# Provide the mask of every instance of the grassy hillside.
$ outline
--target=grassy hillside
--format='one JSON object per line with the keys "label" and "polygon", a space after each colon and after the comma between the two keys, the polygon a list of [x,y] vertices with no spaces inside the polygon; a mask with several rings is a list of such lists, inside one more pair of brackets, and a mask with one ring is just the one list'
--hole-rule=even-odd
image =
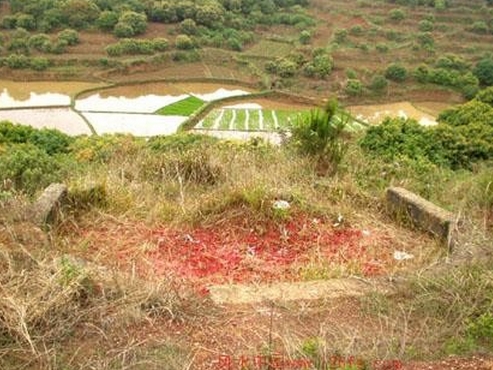
{"label": "grassy hillside", "polygon": [[[327,96],[327,90],[343,99],[358,101],[398,99],[459,101],[461,97],[471,98],[479,87],[492,84],[492,66],[489,48],[493,40],[491,4],[483,0],[467,1],[455,0],[434,2],[354,1],[268,1],[257,4],[245,0],[236,2],[211,0],[201,5],[190,2],[165,2],[161,4],[130,2],[126,3],[87,1],[65,3],[54,1],[52,5],[41,5],[36,2],[2,2],[0,62],[3,66],[1,74],[16,78],[102,78],[110,80],[174,77],[230,78],[261,83],[266,87],[285,88],[305,94]],[[77,7],[84,9],[79,17],[71,16]],[[38,11],[44,6],[53,8],[47,14]]]}
{"label": "grassy hillside", "polygon": [[[71,138],[55,131],[34,129],[2,123],[0,131],[0,162],[3,186],[0,201],[1,292],[0,341],[0,367],[12,369],[102,368],[202,369],[218,367],[219,361],[252,361],[259,356],[270,362],[276,356],[312,364],[315,369],[325,369],[331,358],[339,358],[332,368],[343,369],[353,357],[373,369],[416,368],[418,360],[435,360],[454,354],[466,356],[491,351],[491,258],[493,209],[491,160],[470,157],[468,163],[443,161],[454,147],[441,146],[430,155],[420,141],[443,131],[422,131],[408,121],[408,133],[402,137],[403,121],[396,120],[362,134],[333,131],[329,140],[306,140],[306,126],[299,127],[290,141],[278,147],[256,140],[240,143],[185,133],[146,140],[125,136],[100,136]],[[249,305],[217,305],[208,294],[214,285],[228,283],[247,284],[305,282],[357,276],[365,281],[390,282],[396,291],[391,297],[380,292],[356,298],[291,302],[265,302]],[[452,253],[432,237],[393,220],[385,209],[384,190],[389,185],[404,186],[458,215],[461,221],[457,242]],[[22,208],[53,180],[68,184],[69,194],[56,222],[41,229],[22,218]],[[444,115],[444,123],[462,141],[459,119],[475,101]],[[392,257],[397,250],[413,255],[409,261],[398,261]],[[275,206],[281,200],[290,204],[288,209]],[[469,133],[471,149],[477,140]],[[445,134],[444,142],[454,143]]]}
{"label": "grassy hillside", "polygon": [[[73,79],[124,82],[170,78],[232,79],[319,98],[337,95],[342,103],[399,100],[463,103],[441,113],[435,127],[423,127],[411,119],[388,119],[366,130],[348,130],[343,112],[331,101],[324,109],[293,117],[287,111],[235,109],[235,117],[246,130],[247,117],[266,113],[266,125],[291,129],[278,147],[260,139],[235,141],[188,133],[146,139],[123,135],[70,137],[55,130],[37,130],[0,121],[0,369],[303,369],[332,370],[447,369],[457,366],[490,370],[493,338],[493,114],[492,9],[490,1],[472,0],[387,1],[293,0],[115,1],[107,0],[0,1],[0,77],[12,79]],[[384,190],[390,186],[404,187],[453,213],[458,220],[453,248],[387,213]],[[212,292],[232,283],[239,302],[245,288],[289,285],[291,293],[328,281],[341,284],[334,294],[313,300],[264,300],[254,303],[217,303]],[[29,209],[45,187],[54,182],[66,183],[69,193],[51,222],[41,225],[32,222]],[[204,102],[192,96],[158,111],[164,115],[188,115]],[[356,295],[339,279],[351,279],[376,290]],[[231,124],[233,112],[221,124]],[[395,258],[405,252],[409,259]]]}

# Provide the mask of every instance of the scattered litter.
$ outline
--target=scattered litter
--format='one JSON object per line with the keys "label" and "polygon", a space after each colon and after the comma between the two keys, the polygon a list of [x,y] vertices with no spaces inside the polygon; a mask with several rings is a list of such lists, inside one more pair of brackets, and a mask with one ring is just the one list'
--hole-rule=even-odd
{"label": "scattered litter", "polygon": [[368,230],[362,230],[362,235],[366,237],[370,236],[371,234],[372,233]]}
{"label": "scattered litter", "polygon": [[396,260],[400,261],[405,260],[412,259],[415,257],[411,254],[409,254],[405,252],[401,251],[394,251],[393,258]]}
{"label": "scattered litter", "polygon": [[274,209],[281,210],[286,210],[290,208],[290,203],[284,200],[278,200],[274,202],[273,207]]}
{"label": "scattered litter", "polygon": [[189,242],[194,243],[195,241],[191,235],[189,234],[185,234],[183,237],[183,239],[187,242]]}
{"label": "scattered litter", "polygon": [[333,225],[335,227],[337,227],[341,225],[344,220],[343,216],[340,214],[338,214],[336,221]]}

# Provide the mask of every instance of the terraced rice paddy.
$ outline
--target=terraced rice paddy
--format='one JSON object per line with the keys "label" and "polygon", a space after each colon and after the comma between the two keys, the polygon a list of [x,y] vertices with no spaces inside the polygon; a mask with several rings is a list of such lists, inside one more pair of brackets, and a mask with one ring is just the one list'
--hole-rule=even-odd
{"label": "terraced rice paddy", "polygon": [[238,107],[224,107],[215,109],[202,120],[195,128],[198,129],[203,129],[229,131],[266,131],[270,132],[288,129],[296,120],[300,119],[305,112],[268,109],[263,109],[260,107],[250,107],[246,108]]}
{"label": "terraced rice paddy", "polygon": [[[266,109],[259,105],[253,104],[245,104],[243,105],[229,106],[215,109],[199,122],[195,129],[202,130],[227,131],[267,132],[286,131],[299,120],[303,119],[309,115],[310,111],[306,109],[298,110],[274,109]],[[356,131],[362,129],[364,125],[356,121],[350,121],[347,127],[347,131]]]}

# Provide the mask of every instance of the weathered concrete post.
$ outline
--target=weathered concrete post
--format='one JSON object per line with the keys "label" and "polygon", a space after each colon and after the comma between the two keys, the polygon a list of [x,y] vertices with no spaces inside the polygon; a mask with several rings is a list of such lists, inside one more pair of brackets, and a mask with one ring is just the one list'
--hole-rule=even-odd
{"label": "weathered concrete post", "polygon": [[387,188],[386,196],[387,202],[387,207],[389,211],[398,217],[402,217],[404,221],[409,221],[418,228],[434,235],[442,241],[446,243],[449,248],[453,245],[453,231],[456,226],[456,221],[454,215],[421,197],[403,188],[395,187]]}
{"label": "weathered concrete post", "polygon": [[36,201],[29,209],[29,219],[35,224],[42,225],[52,221],[56,218],[63,201],[67,195],[67,187],[63,184],[55,183],[48,186]]}

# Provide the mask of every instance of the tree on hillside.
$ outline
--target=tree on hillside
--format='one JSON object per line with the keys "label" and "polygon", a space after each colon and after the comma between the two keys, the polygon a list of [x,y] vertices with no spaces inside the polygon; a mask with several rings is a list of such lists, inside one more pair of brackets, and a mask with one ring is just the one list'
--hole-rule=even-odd
{"label": "tree on hillside", "polygon": [[388,79],[395,81],[400,82],[404,81],[407,77],[407,69],[403,66],[399,64],[395,63],[393,63],[386,69],[385,73],[385,77]]}
{"label": "tree on hillside", "polygon": [[126,11],[119,17],[118,22],[115,26],[114,32],[117,37],[131,37],[145,32],[147,27],[147,18],[145,14],[141,14],[133,11]]}
{"label": "tree on hillside", "polygon": [[476,65],[473,72],[475,76],[479,79],[479,81],[482,85],[489,86],[493,86],[493,59],[490,55],[490,57],[486,57],[480,60]]}
{"label": "tree on hillside", "polygon": [[66,20],[67,24],[71,27],[78,29],[85,28],[91,25],[99,16],[101,11],[96,4],[91,1],[87,0],[69,0],[63,7],[62,12]]}

